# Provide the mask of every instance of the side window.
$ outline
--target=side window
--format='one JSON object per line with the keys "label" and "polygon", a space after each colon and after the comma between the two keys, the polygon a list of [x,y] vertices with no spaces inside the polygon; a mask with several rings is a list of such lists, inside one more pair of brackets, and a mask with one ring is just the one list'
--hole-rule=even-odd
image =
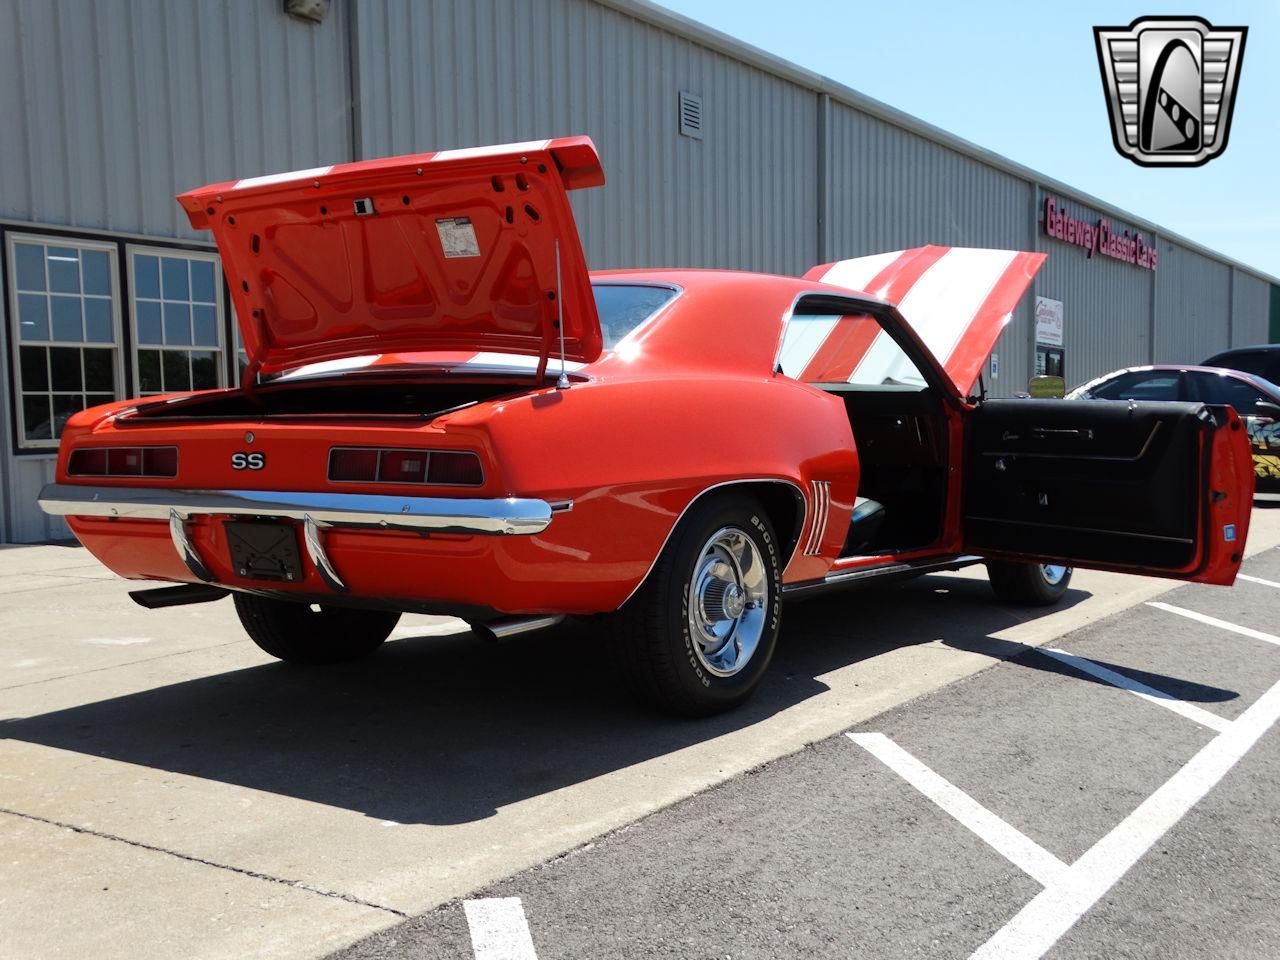
{"label": "side window", "polygon": [[1116,400],[1130,400],[1176,401],[1180,399],[1179,378],[1179,371],[1140,371],[1121,375],[1091,390],[1092,396],[1099,399]]}
{"label": "side window", "polygon": [[779,365],[784,375],[811,384],[852,384],[873,388],[924,390],[928,384],[913,361],[887,333],[876,318],[863,314],[838,315],[796,312],[788,319],[779,356]]}
{"label": "side window", "polygon": [[1188,372],[1189,384],[1188,399],[1211,404],[1230,405],[1242,416],[1259,414],[1255,405],[1258,400],[1273,402],[1264,393],[1247,383],[1229,375],[1198,372]]}

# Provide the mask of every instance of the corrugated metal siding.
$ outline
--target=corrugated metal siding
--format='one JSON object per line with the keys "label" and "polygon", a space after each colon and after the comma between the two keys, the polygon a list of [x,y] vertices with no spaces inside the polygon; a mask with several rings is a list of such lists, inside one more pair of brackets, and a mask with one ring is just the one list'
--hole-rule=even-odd
{"label": "corrugated metal siding", "polygon": [[342,161],[350,157],[351,126],[345,2],[333,3],[330,16],[320,25],[301,24],[282,15],[279,2],[171,3],[166,0],[10,0],[0,5],[0,114],[10,121],[0,143],[0,217],[64,225],[184,238],[196,237],[172,197],[178,192],[208,182]]}
{"label": "corrugated metal siding", "polygon": [[[1041,192],[1036,206],[1035,249],[1046,252],[1049,256],[1034,285],[1034,294],[1063,301],[1066,374],[1068,389],[1117,368],[1151,362],[1150,329],[1152,302],[1152,273],[1146,269],[1097,254],[1089,257],[1084,249],[1043,234],[1043,194]],[[1099,213],[1060,196],[1071,216],[1096,224]],[[1123,231],[1129,225],[1113,222],[1113,228]],[[1165,262],[1159,262],[1157,273],[1166,270]]]}
{"label": "corrugated metal siding", "polygon": [[10,533],[12,542],[36,542],[71,539],[73,535],[63,518],[46,516],[37,506],[37,498],[41,488],[54,480],[56,458],[49,453],[36,456],[25,456],[9,460],[11,502],[14,506],[14,515]]}
{"label": "corrugated metal siding", "polygon": [[[358,32],[363,156],[371,156],[584,133],[594,138],[604,162],[609,185],[573,195],[589,263],[593,268],[672,266],[728,267],[789,273],[803,272],[817,260],[816,94],[618,12],[583,0],[493,0],[425,5],[408,0],[377,0],[358,7]],[[705,137],[697,141],[677,134],[677,96],[684,89],[703,96]]]}
{"label": "corrugated metal siding", "polygon": [[[930,243],[961,246],[1030,249],[1031,186],[1026,182],[842,104],[833,103],[830,110],[828,178],[829,190],[828,260],[837,260]],[[1008,395],[1025,388],[1030,357],[1028,346],[1032,312],[1029,303],[1023,303],[996,348],[1000,362],[998,379],[987,383],[993,395]]]}
{"label": "corrugated metal siding", "polygon": [[1237,269],[1233,269],[1231,346],[1247,346],[1270,341],[1269,316],[1271,297],[1271,285],[1266,281]]}
{"label": "corrugated metal siding", "polygon": [[1158,243],[1159,257],[1156,279],[1156,333],[1153,363],[1198,363],[1208,356],[1229,346],[1228,322],[1230,318],[1231,268],[1224,264],[1209,260],[1177,244],[1162,240]]}

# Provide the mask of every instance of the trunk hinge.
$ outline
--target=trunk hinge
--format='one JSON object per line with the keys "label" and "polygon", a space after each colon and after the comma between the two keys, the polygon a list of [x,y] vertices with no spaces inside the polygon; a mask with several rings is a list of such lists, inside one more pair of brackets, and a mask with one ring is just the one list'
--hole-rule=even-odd
{"label": "trunk hinge", "polygon": [[535,382],[544,384],[550,356],[551,346],[557,331],[560,344],[560,371],[556,384],[556,389],[566,389],[571,385],[566,373],[565,350],[565,339],[563,319],[561,280],[561,267],[559,243],[557,239],[554,246],[555,260],[555,287],[551,294],[551,298],[555,305],[555,317],[551,330],[544,327],[544,331],[538,367],[535,376]]}

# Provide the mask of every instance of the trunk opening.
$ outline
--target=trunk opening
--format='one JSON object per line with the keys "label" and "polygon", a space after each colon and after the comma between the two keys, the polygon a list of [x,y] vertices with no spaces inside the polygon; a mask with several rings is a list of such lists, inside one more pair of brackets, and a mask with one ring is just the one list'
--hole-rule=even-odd
{"label": "trunk opening", "polygon": [[355,382],[327,379],[304,382],[257,385],[250,395],[241,389],[232,389],[161,402],[140,404],[136,411],[119,419],[119,424],[151,424],[159,421],[208,420],[225,421],[287,418],[318,419],[337,417],[363,417],[405,419],[427,422],[454,409],[494,399],[515,396],[543,386],[524,379],[519,381],[505,380],[448,381],[398,378]]}

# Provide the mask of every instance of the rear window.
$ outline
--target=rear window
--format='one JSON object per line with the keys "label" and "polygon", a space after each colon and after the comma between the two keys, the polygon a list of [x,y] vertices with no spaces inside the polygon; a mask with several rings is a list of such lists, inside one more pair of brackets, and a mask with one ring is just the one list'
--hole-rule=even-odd
{"label": "rear window", "polygon": [[678,295],[678,291],[670,287],[640,284],[597,283],[592,287],[602,332],[605,350],[611,350],[626,336],[637,328]]}

